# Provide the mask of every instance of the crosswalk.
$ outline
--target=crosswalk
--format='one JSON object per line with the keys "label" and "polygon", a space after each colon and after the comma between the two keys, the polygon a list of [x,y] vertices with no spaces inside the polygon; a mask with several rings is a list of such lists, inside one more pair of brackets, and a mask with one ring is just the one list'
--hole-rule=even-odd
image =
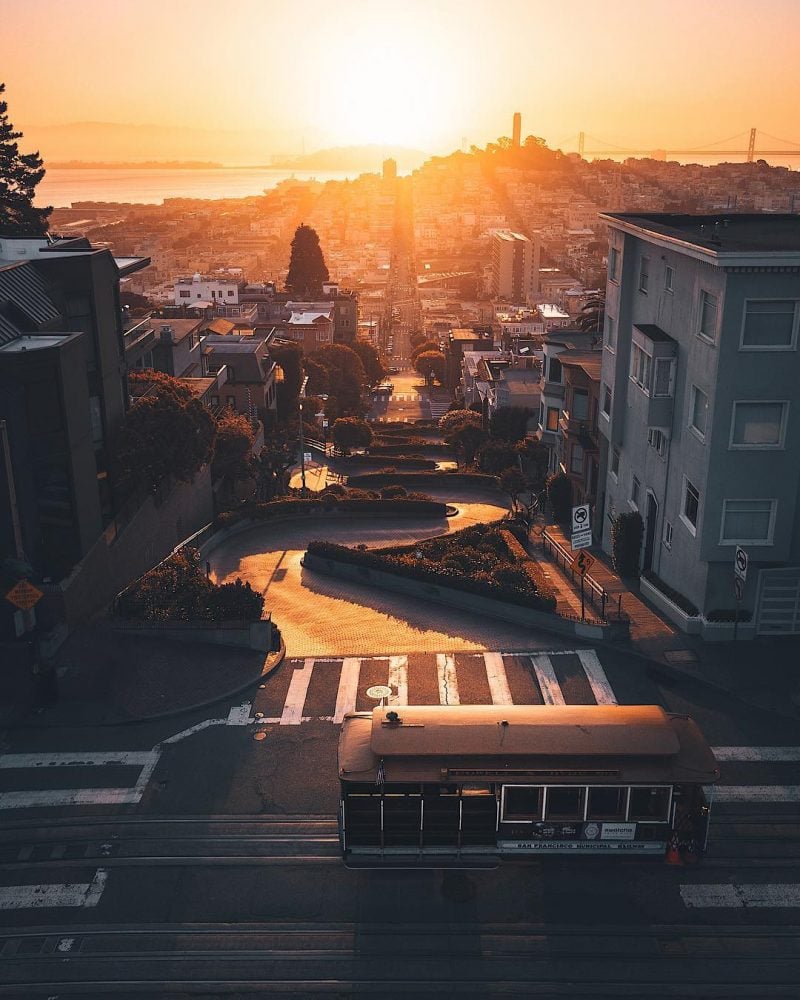
{"label": "crosswalk", "polygon": [[318,658],[287,659],[284,673],[266,685],[256,704],[266,722],[285,726],[313,722],[340,724],[347,712],[371,709],[376,703],[365,694],[368,688],[384,684],[393,691],[387,700],[390,705],[417,704],[492,704],[501,705],[524,704],[564,705],[569,704],[617,704],[617,698],[595,649],[530,653],[447,653],[373,657]]}

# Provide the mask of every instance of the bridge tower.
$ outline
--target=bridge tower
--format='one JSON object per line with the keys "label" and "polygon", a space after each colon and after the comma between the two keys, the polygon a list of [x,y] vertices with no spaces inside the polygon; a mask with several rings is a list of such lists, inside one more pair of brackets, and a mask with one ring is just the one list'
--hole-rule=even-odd
{"label": "bridge tower", "polygon": [[750,131],[750,135],[747,156],[747,163],[753,163],[755,152],[756,130],[754,126]]}
{"label": "bridge tower", "polygon": [[578,137],[578,154],[582,159],[584,155],[585,141],[585,133],[581,131]]}

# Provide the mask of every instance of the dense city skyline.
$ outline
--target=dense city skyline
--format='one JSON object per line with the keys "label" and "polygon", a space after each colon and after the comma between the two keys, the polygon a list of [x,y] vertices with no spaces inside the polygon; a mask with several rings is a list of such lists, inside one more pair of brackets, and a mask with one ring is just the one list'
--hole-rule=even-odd
{"label": "dense city skyline", "polygon": [[[4,57],[4,71],[19,127],[48,154],[49,127],[73,123],[100,122],[155,126],[147,138],[149,157],[168,158],[197,154],[182,129],[206,131],[206,143],[234,141],[234,133],[250,132],[254,158],[277,152],[370,142],[404,144],[437,154],[458,147],[463,138],[480,145],[494,138],[512,110],[522,111],[525,132],[544,136],[553,147],[582,129],[613,142],[657,147],[712,142],[755,125],[766,133],[797,140],[793,100],[799,74],[790,49],[800,27],[800,10],[792,2],[769,0],[754,19],[750,1],[697,6],[681,0],[667,10],[622,0],[612,5],[572,0],[556,9],[540,3],[438,3],[432,10],[415,0],[399,9],[351,2],[333,9],[314,0],[300,9],[241,0],[220,11],[206,0],[170,3],[167,14],[152,0],[107,5],[81,0],[66,6],[43,0],[22,4],[3,2],[4,29],[17,43]],[[80,130],[75,130],[75,150],[57,154],[81,157]],[[212,60],[198,58],[198,48],[207,42]],[[36,52],[37,73],[30,73],[31,52]]]}

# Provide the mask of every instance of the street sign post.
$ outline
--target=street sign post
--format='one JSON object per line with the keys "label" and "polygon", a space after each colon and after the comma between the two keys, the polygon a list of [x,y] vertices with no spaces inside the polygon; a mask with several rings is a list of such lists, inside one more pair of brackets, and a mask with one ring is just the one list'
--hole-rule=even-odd
{"label": "street sign post", "polygon": [[571,547],[573,551],[580,550],[591,546],[592,542],[592,534],[590,530],[574,533],[571,535]]}
{"label": "street sign post", "polygon": [[743,597],[744,585],[744,581],[739,577],[734,577],[734,590],[735,596],[737,603],[741,601]]}
{"label": "street sign post", "polygon": [[24,579],[18,582],[14,587],[5,594],[7,600],[23,611],[28,611],[32,609],[44,595],[42,591],[28,581]]}
{"label": "street sign post", "polygon": [[734,567],[735,576],[745,582],[747,577],[747,572],[749,564],[749,558],[747,552],[738,545],[735,552]]}
{"label": "street sign post", "polygon": [[579,574],[581,582],[581,620],[585,621],[585,576],[595,561],[594,557],[584,550],[580,550],[573,559],[570,565],[571,569]]}
{"label": "street sign post", "polygon": [[584,531],[589,530],[590,522],[590,509],[589,504],[583,504],[572,507],[572,535]]}

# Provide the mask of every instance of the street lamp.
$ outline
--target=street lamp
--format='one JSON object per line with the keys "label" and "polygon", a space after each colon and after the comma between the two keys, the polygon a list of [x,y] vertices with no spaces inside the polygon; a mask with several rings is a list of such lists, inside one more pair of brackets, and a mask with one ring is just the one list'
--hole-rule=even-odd
{"label": "street lamp", "polygon": [[305,496],[306,489],[305,472],[304,430],[303,423],[303,401],[306,395],[306,389],[308,381],[308,376],[305,376],[302,382],[298,398],[299,410],[299,432],[300,450],[301,472],[301,495]]}

